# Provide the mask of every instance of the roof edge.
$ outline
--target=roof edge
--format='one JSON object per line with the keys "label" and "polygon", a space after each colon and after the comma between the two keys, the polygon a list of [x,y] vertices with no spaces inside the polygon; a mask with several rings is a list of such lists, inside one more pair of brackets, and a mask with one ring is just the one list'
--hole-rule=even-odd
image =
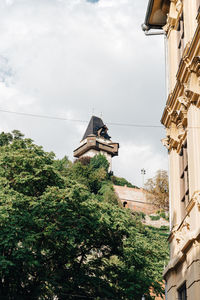
{"label": "roof edge", "polygon": [[144,24],[149,28],[148,31],[150,28],[149,19],[151,14],[154,2],[154,0],[149,0],[146,13]]}
{"label": "roof edge", "polygon": [[[146,12],[145,20],[143,25],[142,26],[143,31],[149,31],[151,29],[155,29],[160,30],[164,28],[162,27],[166,24],[160,23],[162,24],[154,24],[150,23],[151,14],[152,14],[154,7],[154,3],[156,6],[156,0],[149,0]],[[170,2],[169,0],[162,0],[164,1],[159,0],[161,1],[160,4],[162,5],[167,3],[167,2],[171,3]],[[167,18],[167,13],[166,16]]]}

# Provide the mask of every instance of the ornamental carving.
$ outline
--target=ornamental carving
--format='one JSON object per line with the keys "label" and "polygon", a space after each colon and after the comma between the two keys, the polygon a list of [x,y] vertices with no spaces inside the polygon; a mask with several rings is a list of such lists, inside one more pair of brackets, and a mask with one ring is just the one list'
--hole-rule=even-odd
{"label": "ornamental carving", "polygon": [[176,4],[176,10],[178,13],[179,15],[181,13],[183,5],[181,0],[178,0]]}
{"label": "ornamental carving", "polygon": [[181,122],[179,122],[178,126],[177,124],[178,132],[178,138],[181,139],[182,139],[185,134],[185,131],[183,126]]}
{"label": "ornamental carving", "polygon": [[186,110],[187,106],[188,108],[189,103],[189,99],[185,96],[181,96],[177,98],[178,101],[181,105],[181,110]]}
{"label": "ornamental carving", "polygon": [[183,241],[184,236],[183,238],[183,235],[181,231],[177,231],[175,234],[175,238],[178,245],[179,244]]}
{"label": "ornamental carving", "polygon": [[172,114],[172,110],[168,105],[167,107],[167,111],[170,116]]}
{"label": "ornamental carving", "polygon": [[194,197],[193,195],[193,200],[196,204],[198,208],[199,212],[200,210],[200,192],[195,192]]}
{"label": "ornamental carving", "polygon": [[182,250],[183,247],[187,239],[189,231],[190,231],[190,224],[185,220],[181,226],[178,230],[174,232],[175,239],[177,244],[177,251]]}
{"label": "ornamental carving", "polygon": [[190,68],[191,71],[196,73],[197,77],[200,77],[200,58],[199,56],[195,56],[197,57],[194,57],[191,63]]}
{"label": "ornamental carving", "polygon": [[182,231],[183,233],[187,233],[188,230],[190,230],[190,224],[185,220],[182,226]]}
{"label": "ornamental carving", "polygon": [[162,30],[163,28],[163,32],[164,30],[166,34],[169,32],[170,28],[170,24],[168,23],[167,22],[165,26],[163,26]]}
{"label": "ornamental carving", "polygon": [[170,140],[168,136],[167,138],[165,138],[161,139],[161,141],[164,147],[165,146],[169,151],[170,145],[169,144]]}
{"label": "ornamental carving", "polygon": [[176,111],[172,111],[172,109],[169,113],[169,114],[171,121],[171,122],[176,123],[178,118],[178,112]]}
{"label": "ornamental carving", "polygon": [[189,67],[190,74],[187,83],[184,84],[184,90],[186,97],[190,98],[191,101],[192,99],[192,102],[196,101],[196,99],[200,94],[200,58],[199,56],[195,56],[197,57],[194,57]]}
{"label": "ornamental carving", "polygon": [[190,79],[189,77],[188,83],[184,83],[184,93],[186,97],[186,99],[187,97],[189,102],[189,98],[190,98],[192,94],[192,90],[191,92],[189,85]]}
{"label": "ornamental carving", "polygon": [[[166,131],[166,135],[167,137],[162,139],[161,141],[162,143],[168,150],[173,149],[178,149],[179,145],[181,144],[183,139],[185,135],[185,129],[182,122],[183,120],[183,115],[181,111],[176,111],[176,115],[175,113],[172,113],[172,117],[173,115],[176,120],[176,123],[172,120],[170,128],[167,128]],[[180,114],[180,118],[179,116]]]}

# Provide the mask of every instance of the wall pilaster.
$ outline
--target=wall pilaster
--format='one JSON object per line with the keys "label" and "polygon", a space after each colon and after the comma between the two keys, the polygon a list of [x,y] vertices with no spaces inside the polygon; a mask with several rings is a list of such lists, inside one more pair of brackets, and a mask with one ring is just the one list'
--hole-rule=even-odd
{"label": "wall pilaster", "polygon": [[169,176],[170,192],[170,196],[169,194],[170,200],[170,207],[171,229],[172,229],[178,225],[181,221],[180,202],[180,185],[179,181],[180,173],[179,156],[176,150],[172,148],[169,153]]}
{"label": "wall pilaster", "polygon": [[168,53],[169,71],[169,92],[171,92],[174,88],[176,81],[176,75],[178,68],[178,64],[179,60],[177,48],[175,45],[177,46],[177,32],[176,30],[172,28],[169,35],[168,42]]}
{"label": "wall pilaster", "polygon": [[188,144],[188,159],[189,181],[189,187],[190,199],[194,193],[199,190],[200,190],[200,109],[198,108],[193,104],[191,104],[188,110],[188,132],[187,136]]}
{"label": "wall pilaster", "polygon": [[184,0],[183,3],[184,21],[185,40],[185,44],[186,44],[191,41],[197,26],[197,22],[196,18],[197,14],[197,8],[196,1],[192,0]]}

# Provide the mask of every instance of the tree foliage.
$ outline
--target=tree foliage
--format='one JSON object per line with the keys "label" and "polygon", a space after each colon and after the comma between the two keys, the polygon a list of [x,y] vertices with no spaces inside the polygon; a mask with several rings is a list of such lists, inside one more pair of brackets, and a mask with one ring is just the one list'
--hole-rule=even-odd
{"label": "tree foliage", "polygon": [[112,176],[111,179],[113,183],[114,184],[120,186],[125,186],[133,188],[139,188],[128,181],[124,178],[122,177]]}
{"label": "tree foliage", "polygon": [[167,171],[163,170],[158,170],[155,176],[155,177],[148,179],[145,185],[146,190],[148,191],[147,195],[147,199],[152,203],[153,203],[158,207],[161,209],[166,210],[170,209],[169,208],[169,195],[168,176]]}
{"label": "tree foliage", "polygon": [[138,219],[133,217],[130,211],[120,207],[107,173],[107,166],[103,158],[97,157],[93,159],[86,166],[80,162],[71,164],[66,157],[62,160],[56,160],[53,153],[48,153],[28,139],[24,139],[20,134],[17,139],[14,134],[0,135],[0,274],[0,299],[11,300],[46,299],[104,299],[126,299],[139,300],[143,294],[150,300],[150,288],[154,289],[157,294],[161,293],[162,289],[160,285],[163,261],[167,259],[167,250],[163,250],[166,241],[143,226]]}

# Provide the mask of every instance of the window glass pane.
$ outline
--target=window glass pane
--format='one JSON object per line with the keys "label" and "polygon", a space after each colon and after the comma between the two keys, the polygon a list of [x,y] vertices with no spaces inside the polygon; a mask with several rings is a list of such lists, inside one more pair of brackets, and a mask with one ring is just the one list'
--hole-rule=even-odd
{"label": "window glass pane", "polygon": [[184,283],[180,289],[178,291],[178,300],[187,300],[186,284],[187,283]]}

